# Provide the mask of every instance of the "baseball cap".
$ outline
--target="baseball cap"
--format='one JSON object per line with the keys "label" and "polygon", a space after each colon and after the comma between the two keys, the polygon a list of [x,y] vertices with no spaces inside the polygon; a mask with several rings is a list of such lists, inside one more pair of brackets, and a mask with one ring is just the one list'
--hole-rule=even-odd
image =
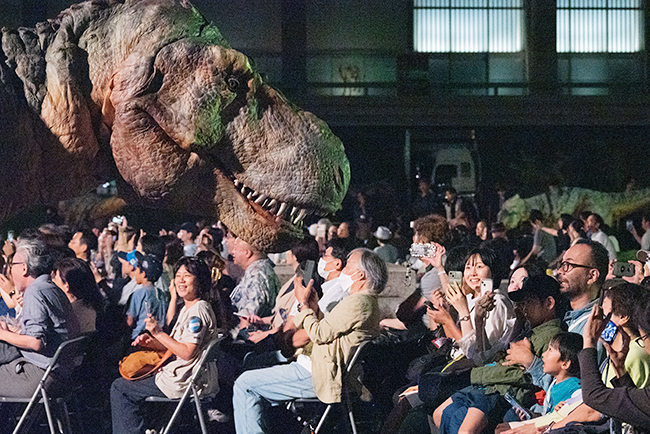
{"label": "baseball cap", "polygon": [[557,302],[562,296],[560,289],[560,283],[555,279],[545,274],[527,277],[523,282],[521,289],[508,293],[508,297],[515,302],[520,302],[526,299],[532,298],[545,299],[550,296],[554,298]]}
{"label": "baseball cap", "polygon": [[139,255],[143,257],[139,260],[139,264],[138,268],[145,274],[145,278],[150,282],[155,282],[159,279],[162,274],[163,270],[162,263],[156,256],[152,255]]}
{"label": "baseball cap", "polygon": [[141,261],[143,257],[142,253],[139,252],[135,250],[132,251],[127,253],[126,257],[128,262],[133,266],[133,267],[138,268]]}

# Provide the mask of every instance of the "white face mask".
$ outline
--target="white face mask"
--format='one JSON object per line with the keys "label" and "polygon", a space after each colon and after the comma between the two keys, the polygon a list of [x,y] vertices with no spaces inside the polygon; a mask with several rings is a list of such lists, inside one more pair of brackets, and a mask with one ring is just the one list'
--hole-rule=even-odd
{"label": "white face mask", "polygon": [[351,275],[346,274],[342,272],[341,272],[338,278],[338,282],[341,288],[345,291],[349,293],[352,285],[355,282],[352,277],[356,272]]}
{"label": "white face mask", "polygon": [[328,262],[324,260],[325,259],[321,257],[318,262],[317,271],[320,276],[324,279],[327,280],[331,271],[326,271],[325,268],[328,263]]}

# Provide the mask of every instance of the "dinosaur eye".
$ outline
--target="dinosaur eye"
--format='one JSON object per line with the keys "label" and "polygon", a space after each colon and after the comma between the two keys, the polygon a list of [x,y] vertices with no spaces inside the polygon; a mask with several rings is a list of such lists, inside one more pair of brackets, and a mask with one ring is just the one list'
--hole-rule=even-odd
{"label": "dinosaur eye", "polygon": [[235,92],[240,88],[240,83],[238,79],[233,77],[229,77],[227,80],[227,86],[230,91]]}

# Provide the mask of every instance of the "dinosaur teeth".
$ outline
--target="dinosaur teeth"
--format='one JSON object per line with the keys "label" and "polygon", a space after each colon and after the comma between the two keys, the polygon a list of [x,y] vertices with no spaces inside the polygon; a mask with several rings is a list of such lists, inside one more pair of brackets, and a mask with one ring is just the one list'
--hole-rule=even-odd
{"label": "dinosaur teeth", "polygon": [[307,211],[305,209],[301,209],[293,222],[293,224],[297,224],[302,221],[302,220],[306,215]]}
{"label": "dinosaur teeth", "polygon": [[266,200],[267,196],[266,196],[263,194],[261,194],[255,201],[255,203],[260,204]]}
{"label": "dinosaur teeth", "polygon": [[247,198],[249,200],[251,200],[253,196],[255,193],[256,192],[252,191],[248,193]]}
{"label": "dinosaur teeth", "polygon": [[282,215],[287,208],[287,204],[284,202],[282,202],[279,209],[277,213],[278,216],[282,216]]}
{"label": "dinosaur teeth", "polygon": [[294,206],[291,211],[290,216],[292,219],[296,212],[297,212],[298,208]]}

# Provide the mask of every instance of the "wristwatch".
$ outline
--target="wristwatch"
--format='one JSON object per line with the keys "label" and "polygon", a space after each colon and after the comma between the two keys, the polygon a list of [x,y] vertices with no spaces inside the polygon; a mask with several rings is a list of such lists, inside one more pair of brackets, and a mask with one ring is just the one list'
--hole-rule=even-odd
{"label": "wristwatch", "polygon": [[302,312],[301,311],[304,306],[304,304],[299,302],[297,306],[297,307],[298,312]]}

